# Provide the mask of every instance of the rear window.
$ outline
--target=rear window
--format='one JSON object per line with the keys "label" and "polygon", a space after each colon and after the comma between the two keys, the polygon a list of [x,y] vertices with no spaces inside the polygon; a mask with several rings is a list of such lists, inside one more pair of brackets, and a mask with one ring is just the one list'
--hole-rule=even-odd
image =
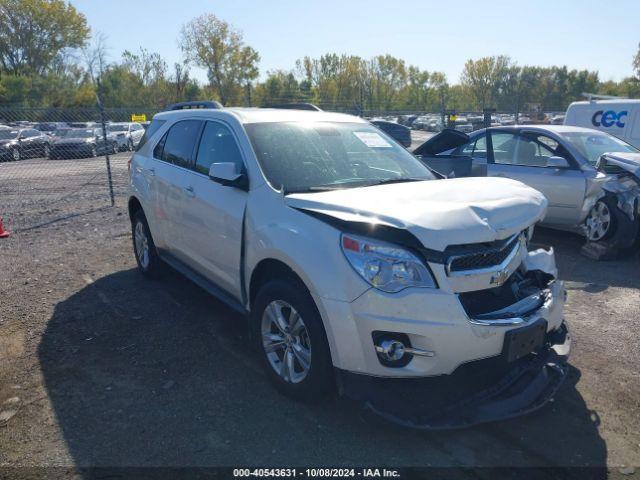
{"label": "rear window", "polygon": [[138,151],[166,122],[166,120],[159,120],[154,119],[152,121],[139,142],[136,150]]}

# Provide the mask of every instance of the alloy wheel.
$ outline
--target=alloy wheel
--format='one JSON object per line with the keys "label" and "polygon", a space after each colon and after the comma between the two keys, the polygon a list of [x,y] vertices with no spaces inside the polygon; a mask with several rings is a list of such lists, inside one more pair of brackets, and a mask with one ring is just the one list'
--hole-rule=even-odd
{"label": "alloy wheel", "polygon": [[149,242],[147,236],[145,227],[142,222],[138,221],[136,224],[134,232],[135,252],[139,262],[142,268],[146,270],[149,266],[150,261],[149,250]]}
{"label": "alloy wheel", "polygon": [[586,221],[587,238],[591,241],[598,241],[603,239],[609,231],[611,224],[611,213],[608,206],[603,201],[598,201],[589,214]]}
{"label": "alloy wheel", "polygon": [[262,316],[261,329],[263,347],[269,363],[275,372],[287,383],[299,383],[307,377],[311,364],[311,345],[308,330],[301,316],[288,302],[280,300],[273,300],[265,309]]}

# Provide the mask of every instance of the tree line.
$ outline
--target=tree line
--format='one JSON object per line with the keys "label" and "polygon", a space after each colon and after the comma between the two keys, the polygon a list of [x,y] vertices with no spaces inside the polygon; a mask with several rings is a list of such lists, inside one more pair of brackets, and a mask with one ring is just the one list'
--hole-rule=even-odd
{"label": "tree line", "polygon": [[[456,110],[461,111],[478,111],[488,107],[510,112],[561,111],[585,92],[640,98],[640,52],[631,60],[636,75],[618,81],[600,81],[597,71],[569,69],[565,66],[521,66],[508,56],[494,56],[468,60],[458,81],[452,83],[443,72],[424,70],[392,55],[380,55],[367,59],[353,55],[328,53],[317,58],[303,57],[288,69],[269,71],[260,77],[258,51],[246,44],[241,33],[228,23],[211,14],[201,15],[183,26],[178,41],[183,54],[183,61],[169,65],[160,54],[143,48],[124,51],[118,59],[107,61],[105,44],[99,35],[93,35],[84,15],[64,0],[0,0],[0,98],[0,105],[31,107],[83,107],[95,105],[97,91],[106,107],[161,108],[176,101],[214,99],[226,105],[265,106],[291,102],[312,102],[325,109],[366,113]],[[192,77],[192,67],[203,68],[207,73],[207,82],[202,84]]]}

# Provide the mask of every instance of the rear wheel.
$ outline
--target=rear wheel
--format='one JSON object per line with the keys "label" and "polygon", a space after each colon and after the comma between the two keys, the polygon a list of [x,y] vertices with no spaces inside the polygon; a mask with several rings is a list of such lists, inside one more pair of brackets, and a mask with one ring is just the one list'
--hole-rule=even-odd
{"label": "rear wheel", "polygon": [[91,146],[90,155],[92,157],[96,157],[97,155],[97,149],[95,145],[93,145]]}
{"label": "rear wheel", "polygon": [[268,376],[277,389],[289,397],[307,401],[319,398],[328,393],[334,386],[333,371],[330,353],[322,321],[312,297],[299,282],[288,279],[271,281],[260,289],[251,311],[251,325],[264,368]]}
{"label": "rear wheel", "polygon": [[142,210],[140,210],[134,214],[132,222],[132,232],[134,253],[138,267],[142,274],[150,278],[156,278],[161,274],[162,268],[162,262],[157,253],[157,251],[150,232],[146,218]]}
{"label": "rear wheel", "polygon": [[18,161],[22,159],[20,158],[22,157],[20,149],[16,148],[15,147],[12,151],[12,158],[14,161]]}
{"label": "rear wheel", "polygon": [[43,148],[43,157],[48,158],[50,157],[50,148],[48,144],[45,144]]}

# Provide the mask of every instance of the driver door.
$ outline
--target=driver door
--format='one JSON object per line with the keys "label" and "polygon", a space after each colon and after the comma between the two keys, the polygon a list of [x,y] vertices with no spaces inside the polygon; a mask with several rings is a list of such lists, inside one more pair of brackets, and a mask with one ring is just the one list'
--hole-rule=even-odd
{"label": "driver door", "polygon": [[[572,161],[567,152],[553,139],[537,132],[501,131],[491,131],[491,150],[487,167],[487,176],[512,178],[521,182],[543,193],[549,202],[547,214],[543,221],[544,224],[568,227],[576,226],[580,219],[580,214],[584,199],[586,183],[583,173]],[[547,166],[547,159],[553,156],[561,156],[569,162],[569,168],[556,168]]]}

